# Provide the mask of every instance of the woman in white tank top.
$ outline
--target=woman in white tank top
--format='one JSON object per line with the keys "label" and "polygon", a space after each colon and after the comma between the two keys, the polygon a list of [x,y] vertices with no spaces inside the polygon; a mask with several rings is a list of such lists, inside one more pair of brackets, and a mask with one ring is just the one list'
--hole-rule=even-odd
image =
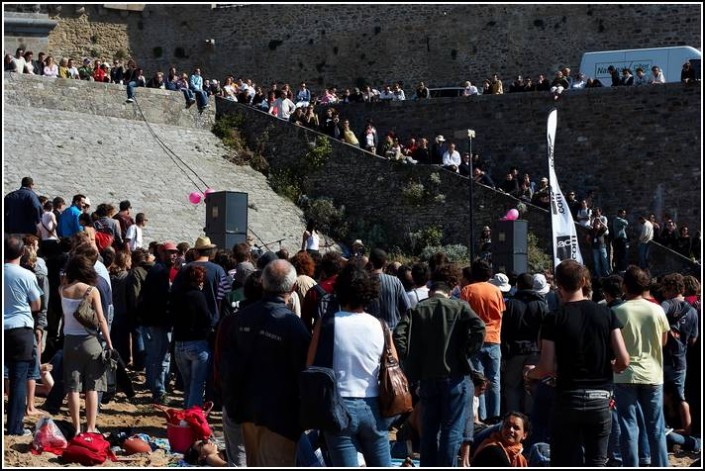
{"label": "woman in white tank top", "polygon": [[86,404],[86,432],[97,432],[96,423],[98,404],[98,391],[107,391],[107,384],[105,369],[101,357],[103,349],[96,334],[88,331],[74,317],[74,313],[86,294],[98,316],[100,324],[100,331],[108,349],[112,350],[112,344],[106,320],[102,308],[100,294],[94,287],[97,281],[97,274],[93,266],[99,253],[94,249],[93,253],[76,255],[70,258],[66,267],[66,282],[60,289],[63,314],[64,352],[64,373],[63,377],[68,396],[69,413],[77,434],[81,432],[80,421],[80,392],[85,390]]}
{"label": "woman in white tank top", "polygon": [[[379,282],[369,276],[368,272],[353,265],[347,265],[338,276],[335,287],[335,292],[340,303],[341,310],[335,314],[333,365],[341,397],[351,417],[350,425],[340,433],[324,432],[333,467],[358,467],[358,452],[362,452],[367,467],[390,467],[391,463],[387,420],[381,416],[378,403],[379,390],[378,381],[380,361],[384,348],[384,331],[380,320],[365,312],[365,307],[379,296]],[[318,322],[314,332],[308,357],[311,365],[315,356],[322,323]]]}
{"label": "woman in white tank top", "polygon": [[316,224],[314,220],[309,220],[307,226],[306,231],[303,233],[301,250],[306,250],[310,254],[319,254],[319,236],[316,230]]}

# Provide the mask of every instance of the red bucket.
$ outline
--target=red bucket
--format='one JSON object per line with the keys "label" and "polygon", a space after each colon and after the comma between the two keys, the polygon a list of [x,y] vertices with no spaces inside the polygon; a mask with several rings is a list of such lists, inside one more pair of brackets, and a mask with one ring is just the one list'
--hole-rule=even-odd
{"label": "red bucket", "polygon": [[172,452],[181,453],[185,453],[195,441],[194,433],[191,428],[192,427],[169,424],[167,424],[167,436]]}

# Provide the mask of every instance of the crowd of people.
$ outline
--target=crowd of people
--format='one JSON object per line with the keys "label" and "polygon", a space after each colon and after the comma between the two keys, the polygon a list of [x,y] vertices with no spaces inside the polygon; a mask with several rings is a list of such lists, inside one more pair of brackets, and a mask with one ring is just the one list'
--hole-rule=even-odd
{"label": "crowd of people", "polygon": [[[5,196],[4,330],[6,378],[9,382],[7,434],[22,435],[25,414],[35,414],[34,396],[40,391],[49,396],[41,408],[56,414],[66,398],[74,429],[81,431],[80,392],[85,393],[85,430],[98,431],[100,404],[118,392],[135,395],[127,370],[144,371],[153,402],[167,403],[172,374],[180,379],[185,409],[212,400],[221,406],[228,465],[275,466],[310,465],[322,441],[325,464],[357,467],[359,451],[368,466],[390,466],[392,458],[420,455],[421,466],[523,466],[550,463],[555,466],[668,465],[668,448],[700,452],[694,417],[688,412],[700,403],[699,373],[700,285],[696,278],[675,273],[654,280],[645,269],[630,264],[618,275],[598,276],[574,261],[562,261],[553,273],[495,273],[487,260],[475,259],[464,268],[441,253],[409,266],[389,262],[382,248],[367,249],[361,240],[354,241],[350,253],[322,252],[314,220],[307,226],[299,252],[261,252],[245,241],[231,248],[217,247],[205,235],[193,244],[156,241],[144,247],[142,233],[147,219],[142,212],[132,219],[130,202],[102,203],[92,212],[86,195],[76,194],[67,209],[61,197],[39,199],[31,177],[24,177],[21,188]],[[299,419],[299,374],[315,361],[321,348],[332,348],[332,369],[350,424],[341,430],[305,430]],[[387,327],[397,357],[412,387],[414,408],[412,413],[388,418],[380,415],[378,378]],[[85,297],[96,313],[100,328],[90,332],[73,317]],[[396,429],[396,439],[390,444],[389,429]]]}

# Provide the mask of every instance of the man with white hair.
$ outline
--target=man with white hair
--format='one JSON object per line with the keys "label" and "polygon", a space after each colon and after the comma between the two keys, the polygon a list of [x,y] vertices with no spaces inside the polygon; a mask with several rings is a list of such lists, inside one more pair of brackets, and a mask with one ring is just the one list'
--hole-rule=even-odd
{"label": "man with white hair", "polygon": [[286,307],[296,280],[296,271],[288,261],[279,259],[266,264],[262,274],[263,298],[240,311],[226,334],[227,351],[223,353],[222,363],[227,365],[223,385],[224,404],[231,419],[236,423],[241,424],[247,459],[247,466],[290,467],[295,466],[296,444],[303,430],[299,424],[299,402],[298,379],[299,373],[304,370],[311,336],[301,320]]}

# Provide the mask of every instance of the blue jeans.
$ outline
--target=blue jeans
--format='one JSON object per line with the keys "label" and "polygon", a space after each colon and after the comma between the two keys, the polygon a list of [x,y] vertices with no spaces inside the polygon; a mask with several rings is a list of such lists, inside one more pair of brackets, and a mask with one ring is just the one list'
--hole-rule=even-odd
{"label": "blue jeans", "polygon": [[175,349],[175,355],[176,363],[183,379],[184,387],[184,408],[188,409],[194,405],[202,406],[205,389],[206,379],[210,371],[208,367],[211,353],[207,340],[199,340],[197,341],[183,341],[176,342]]}
{"label": "blue jeans", "polygon": [[421,432],[421,467],[453,467],[457,466],[457,459],[464,432],[465,422],[466,405],[470,399],[470,380],[464,376],[457,376],[435,379],[425,379],[420,382],[419,394],[422,406]]}
{"label": "blue jeans", "polygon": [[153,399],[157,400],[166,392],[165,388],[168,376],[170,362],[169,345],[171,338],[171,333],[169,329],[163,327],[151,326],[145,326],[143,330],[146,353],[146,382],[147,386],[152,393]]}
{"label": "blue jeans", "polygon": [[208,96],[207,92],[200,90],[192,90],[192,92],[195,96],[197,103],[198,108],[201,109],[203,108],[209,104]]}
{"label": "blue jeans", "polygon": [[501,353],[500,344],[485,343],[479,351],[475,353],[471,359],[472,367],[484,375],[490,382],[486,391],[480,398],[479,410],[478,412],[480,420],[484,421],[489,418],[500,416],[500,381]]}
{"label": "blue jeans", "polygon": [[[621,429],[619,421],[619,415],[616,409],[612,409],[612,428],[609,440],[608,451],[608,455],[615,462],[622,466],[621,445]],[[649,466],[651,462],[650,451],[647,434],[645,432],[644,418],[640,407],[637,416],[638,421],[639,433],[638,445],[639,449],[639,466]]]}
{"label": "blue jeans", "polygon": [[135,88],[137,88],[138,84],[138,82],[134,81],[132,81],[127,84],[127,95],[128,99],[134,99],[135,95]]}
{"label": "blue jeans", "polygon": [[7,431],[8,435],[22,435],[24,430],[23,423],[27,398],[27,381],[30,371],[33,366],[33,361],[8,361],[9,386],[7,412]]}
{"label": "blue jeans", "polygon": [[611,272],[608,259],[607,251],[606,247],[600,247],[598,248],[593,248],[593,252],[594,274],[599,277],[603,277],[608,276]]}
{"label": "blue jeans", "polygon": [[648,268],[648,255],[650,244],[648,243],[639,243],[638,247],[639,261],[639,268]]}
{"label": "blue jeans", "polygon": [[664,382],[672,382],[676,387],[681,401],[685,401],[685,387],[686,369],[677,370],[670,366],[664,366]]}
{"label": "blue jeans", "polygon": [[663,411],[663,385],[627,384],[616,384],[615,388],[617,408],[620,420],[621,436],[620,440],[623,463],[625,467],[636,467],[639,463],[638,437],[640,433],[638,419],[638,408],[640,405],[644,416],[644,430],[648,437],[651,459],[651,465],[655,467],[668,467],[668,458],[665,431],[665,423]]}
{"label": "blue jeans", "polygon": [[682,450],[696,453],[700,453],[701,445],[700,439],[690,436],[682,435],[675,432],[670,432],[666,437],[668,446],[671,447],[674,445],[678,445],[681,446]]}
{"label": "blue jeans", "polygon": [[350,423],[346,429],[338,433],[324,432],[331,461],[334,467],[359,467],[357,452],[363,453],[367,467],[391,467],[391,458],[388,437],[387,421],[380,415],[377,396],[370,398],[343,398],[344,403],[350,415]]}
{"label": "blue jeans", "polygon": [[540,442],[550,443],[551,425],[556,398],[556,388],[542,382],[538,382],[532,389],[532,408],[529,414],[528,413],[532,427],[532,432],[529,436],[525,444],[525,448],[529,448],[532,444]]}
{"label": "blue jeans", "polygon": [[144,327],[140,326],[134,326],[132,329],[132,352],[133,356],[132,360],[133,364],[133,370],[140,371],[145,368],[146,358],[146,354],[144,336]]}
{"label": "blue jeans", "polygon": [[611,395],[610,391],[580,389],[568,391],[557,391],[556,403],[554,411],[551,435],[551,467],[588,467],[605,466],[612,418],[609,405]]}
{"label": "blue jeans", "polygon": [[59,349],[50,360],[50,364],[52,365],[52,375],[55,380],[54,385],[49,393],[45,402],[42,408],[51,414],[54,415],[58,414],[62,405],[64,399],[66,395],[63,379],[63,349]]}
{"label": "blue jeans", "polygon": [[183,93],[187,104],[188,104],[193,100],[195,99],[194,92],[191,90],[187,88],[180,88]]}

